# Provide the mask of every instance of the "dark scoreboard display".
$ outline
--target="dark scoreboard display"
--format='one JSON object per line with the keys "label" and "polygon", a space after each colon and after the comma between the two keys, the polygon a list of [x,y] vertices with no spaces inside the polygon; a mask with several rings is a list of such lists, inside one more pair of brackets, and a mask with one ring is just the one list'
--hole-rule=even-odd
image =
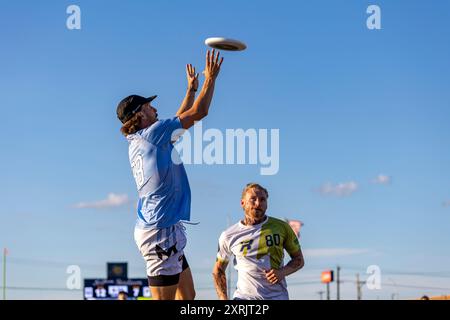
{"label": "dark scoreboard display", "polygon": [[127,293],[129,299],[149,299],[151,296],[147,279],[129,279],[125,280],[117,279],[84,279],[84,287],[83,291],[85,300],[117,300],[119,292],[123,291]]}

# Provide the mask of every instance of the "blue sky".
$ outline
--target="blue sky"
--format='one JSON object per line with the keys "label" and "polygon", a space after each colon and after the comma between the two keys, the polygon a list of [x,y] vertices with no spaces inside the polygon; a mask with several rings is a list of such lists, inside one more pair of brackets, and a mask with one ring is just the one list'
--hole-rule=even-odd
{"label": "blue sky", "polygon": [[[0,90],[2,117],[1,158],[0,247],[8,247],[8,298],[47,299],[57,298],[80,299],[81,291],[51,290],[65,287],[67,265],[80,265],[83,277],[105,277],[107,261],[128,261],[130,277],[144,277],[144,264],[133,241],[136,194],[127,155],[127,145],[114,112],[117,104],[126,94],[159,95],[155,103],[160,118],[173,117],[184,95],[186,86],[184,65],[191,62],[199,71],[204,67],[205,39],[216,35],[244,40],[249,48],[242,52],[222,52],[225,57],[210,112],[203,124],[204,129],[280,129],[280,170],[275,176],[260,176],[258,165],[186,165],[192,191],[192,220],[201,222],[198,226],[188,226],[187,256],[193,271],[199,299],[215,299],[211,275],[219,234],[227,225],[227,216],[235,223],[243,214],[238,202],[243,185],[254,180],[269,188],[269,215],[303,220],[301,241],[306,261],[305,269],[289,277],[292,299],[316,299],[325,286],[320,283],[320,271],[342,265],[342,298],[352,299],[356,297],[355,273],[365,279],[368,265],[381,266],[383,289],[362,291],[365,299],[411,298],[450,293],[450,149],[448,143],[450,136],[450,42],[450,4],[443,1],[297,1],[229,1],[222,3],[203,1],[26,1],[2,2],[0,13]],[[67,7],[73,3],[81,7],[81,30],[66,29]],[[380,5],[382,30],[368,30],[366,8],[371,4]],[[106,206],[109,193],[118,205]]]}

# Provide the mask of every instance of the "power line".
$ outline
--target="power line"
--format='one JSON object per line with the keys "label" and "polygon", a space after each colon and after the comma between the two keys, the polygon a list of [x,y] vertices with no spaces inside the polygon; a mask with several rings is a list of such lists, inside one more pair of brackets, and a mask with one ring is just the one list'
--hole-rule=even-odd
{"label": "power line", "polygon": [[[381,270],[383,273],[390,274],[404,275],[419,276],[439,277],[446,278],[450,278],[450,271],[429,271],[425,272],[421,271],[406,271],[394,270],[386,269],[382,268]],[[345,266],[345,265],[342,267],[348,270],[359,271],[366,270],[366,268],[364,267],[350,266]]]}
{"label": "power line", "polygon": [[[75,292],[82,291],[82,289],[55,288],[49,287],[30,287],[10,286],[6,286],[6,289],[11,290],[37,291],[64,291],[71,292],[69,291]],[[397,284],[394,286],[407,288],[419,289],[438,290],[450,291],[450,288],[418,286],[402,284]],[[300,282],[296,282],[288,283],[289,287],[301,285],[321,284],[321,281],[302,281]],[[200,286],[195,288],[197,290],[212,290],[216,289],[212,286]],[[341,283],[356,283],[356,281],[346,279],[348,280],[341,280]],[[393,286],[393,284],[385,283],[381,283],[382,286]],[[3,286],[1,286],[0,289],[3,289]]]}
{"label": "power line", "polygon": [[[66,267],[73,264],[78,264],[73,262],[69,263],[67,262],[35,259],[23,258],[15,258],[9,257],[9,263],[14,264],[41,265],[48,267]],[[424,272],[416,271],[412,272],[384,269],[382,273],[415,276],[450,278],[450,271],[436,271]],[[35,290],[48,291],[81,291],[81,289],[74,289],[74,290],[63,288],[39,287],[1,286],[0,289],[17,290],[27,290],[31,291]],[[406,284],[398,284],[394,285],[389,283],[381,283],[382,286],[393,287],[393,286],[397,287],[426,290],[435,290],[450,291],[450,288],[427,286],[422,286]],[[290,282],[288,279],[288,285],[291,287],[305,285],[318,285],[322,283],[319,280],[305,281],[296,281]],[[84,268],[104,269],[104,264],[81,263],[77,263]],[[204,287],[197,287],[196,290],[215,290],[214,286],[206,286]],[[353,266],[344,266],[345,269],[352,270],[364,270],[364,268]],[[339,283],[356,283],[356,280],[344,279],[340,279]],[[306,277],[306,279],[310,279],[314,277]]]}
{"label": "power line", "polygon": [[[435,287],[417,286],[410,285],[404,284],[396,284],[397,287],[413,288],[420,289],[441,290],[443,290],[450,291],[450,288]],[[290,282],[289,280],[287,281],[288,287],[304,285],[307,285],[322,284],[320,280],[314,281],[298,281]],[[342,279],[341,278],[340,283],[356,283],[356,281],[354,280],[346,279]],[[206,286],[202,287],[196,287],[196,289],[203,290],[216,289],[212,286]],[[381,283],[382,286],[394,286],[393,284],[385,283]],[[365,283],[365,281],[360,281],[361,283]]]}
{"label": "power line", "polygon": [[[381,283],[382,286],[386,286],[393,287],[391,286],[398,287],[410,288],[421,289],[440,290],[445,290],[450,291],[450,288],[435,287],[419,286],[410,285],[404,284],[398,284]],[[343,280],[340,282],[356,283],[356,281],[354,280],[345,279],[347,280]]]}
{"label": "power line", "polygon": [[[70,265],[79,265],[86,269],[103,269],[105,268],[104,264],[100,264],[80,262],[74,261],[68,262],[48,260],[39,259],[35,259],[15,257],[8,257],[8,264],[23,264],[28,265],[32,264],[34,266],[38,265],[50,267],[66,267]],[[450,278],[450,271],[429,271],[425,272],[419,271],[405,271],[385,269],[383,267],[382,272],[388,274],[406,275],[415,276],[426,276],[431,277]],[[348,270],[359,271],[366,270],[366,267],[350,266],[344,265],[340,267]],[[207,272],[210,272],[209,268]]]}
{"label": "power line", "polygon": [[48,260],[33,259],[23,258],[9,258],[8,261],[9,264],[23,264],[28,265],[32,264],[34,266],[39,265],[49,267],[67,267],[67,266],[76,264],[79,265],[83,265],[83,267],[90,268],[100,268],[104,269],[105,267],[104,265],[87,263],[83,263],[75,262],[73,261],[69,263],[69,262],[54,261]]}
{"label": "power line", "polygon": [[[47,260],[34,259],[22,258],[9,258],[8,264],[17,265],[24,265],[31,268],[41,267],[42,268],[55,268],[59,269],[64,268],[64,269],[71,265],[76,265],[80,266],[84,270],[91,270],[96,271],[105,269],[105,265],[72,261],[71,263],[67,262]],[[144,268],[141,266],[133,265],[133,264],[129,266],[129,271],[137,272],[141,272]]]}
{"label": "power line", "polygon": [[396,284],[398,285],[388,284],[382,283],[383,286],[394,286],[408,288],[421,289],[438,290],[443,290],[450,291],[450,288],[432,287],[418,286],[408,285]]}

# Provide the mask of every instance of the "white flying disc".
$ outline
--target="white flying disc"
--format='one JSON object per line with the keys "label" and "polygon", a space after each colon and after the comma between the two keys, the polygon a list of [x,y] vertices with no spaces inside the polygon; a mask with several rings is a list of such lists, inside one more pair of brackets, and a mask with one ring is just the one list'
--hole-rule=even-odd
{"label": "white flying disc", "polygon": [[205,44],[213,48],[221,50],[234,51],[241,51],[246,49],[247,47],[243,42],[236,40],[227,38],[219,37],[213,37],[205,40]]}

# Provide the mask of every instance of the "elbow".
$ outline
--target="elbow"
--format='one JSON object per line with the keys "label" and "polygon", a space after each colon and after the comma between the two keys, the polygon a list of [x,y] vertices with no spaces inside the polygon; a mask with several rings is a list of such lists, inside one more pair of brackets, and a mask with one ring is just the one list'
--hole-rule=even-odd
{"label": "elbow", "polygon": [[297,271],[303,268],[305,263],[304,258],[302,257],[298,257],[294,259],[295,263],[294,261],[294,267],[296,271]]}
{"label": "elbow", "polygon": [[220,269],[218,268],[214,268],[212,271],[212,275],[214,278],[218,278],[219,277],[223,274],[225,273]]}
{"label": "elbow", "polygon": [[199,121],[203,119],[203,118],[207,116],[208,112],[206,111],[199,111],[195,114],[194,121]]}
{"label": "elbow", "polygon": [[209,105],[206,103],[203,103],[199,104],[197,109],[197,113],[200,118],[203,118],[207,116],[208,115]]}
{"label": "elbow", "polygon": [[299,267],[299,269],[302,269],[304,267],[305,263],[304,259],[301,259]]}

